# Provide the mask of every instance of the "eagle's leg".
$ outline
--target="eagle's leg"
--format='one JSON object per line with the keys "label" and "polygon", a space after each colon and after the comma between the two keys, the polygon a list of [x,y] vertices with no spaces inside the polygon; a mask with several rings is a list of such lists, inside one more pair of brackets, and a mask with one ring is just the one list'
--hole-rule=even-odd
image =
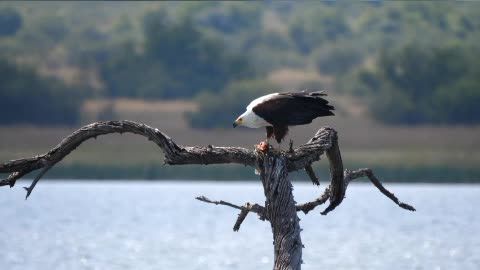
{"label": "eagle's leg", "polygon": [[272,126],[267,126],[266,129],[266,138],[265,142],[268,147],[269,144],[269,139],[273,137],[274,133],[274,130]]}
{"label": "eagle's leg", "polygon": [[288,132],[288,126],[277,126],[273,128],[273,134],[275,139],[278,143],[278,148],[281,152],[281,143],[283,139],[284,139]]}

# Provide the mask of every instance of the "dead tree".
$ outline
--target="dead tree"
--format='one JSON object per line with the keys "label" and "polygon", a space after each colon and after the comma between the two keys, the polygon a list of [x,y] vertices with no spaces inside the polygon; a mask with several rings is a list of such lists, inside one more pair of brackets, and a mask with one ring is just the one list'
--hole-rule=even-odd
{"label": "dead tree", "polygon": [[[200,201],[228,206],[241,210],[232,230],[238,231],[243,221],[250,212],[257,214],[260,219],[270,222],[273,234],[274,252],[274,269],[301,269],[303,245],[301,241],[299,219],[296,212],[302,211],[306,214],[318,206],[329,201],[329,205],[320,214],[325,215],[336,208],[342,201],[349,183],[358,178],[366,176],[381,192],[399,206],[407,210],[416,211],[413,207],[398,200],[392,193],[385,189],[370,169],[344,170],[338,143],[337,132],[329,127],[322,128],[305,144],[293,149],[291,142],[289,151],[278,151],[270,149],[263,151],[255,148],[251,150],[239,147],[218,147],[210,145],[206,147],[186,147],[177,145],[171,138],[157,129],[131,121],[110,121],[106,122],[98,122],[82,127],[63,140],[55,147],[45,154],[23,159],[13,160],[0,165],[0,173],[9,174],[7,178],[0,181],[0,186],[8,185],[12,188],[18,179],[35,170],[40,171],[29,187],[25,187],[28,198],[41,177],[57,163],[86,140],[102,135],[114,133],[132,133],[144,136],[155,143],[163,150],[165,157],[165,164],[172,165],[199,164],[212,164],[235,163],[253,167],[259,170],[266,200],[264,205],[248,202],[241,206],[224,201],[215,201],[204,196],[196,197]],[[305,169],[314,184],[319,184],[311,165],[319,159],[324,152],[329,160],[331,177],[330,183],[321,196],[312,201],[301,204],[297,204],[294,200],[292,192],[292,185],[288,177],[289,172]]]}

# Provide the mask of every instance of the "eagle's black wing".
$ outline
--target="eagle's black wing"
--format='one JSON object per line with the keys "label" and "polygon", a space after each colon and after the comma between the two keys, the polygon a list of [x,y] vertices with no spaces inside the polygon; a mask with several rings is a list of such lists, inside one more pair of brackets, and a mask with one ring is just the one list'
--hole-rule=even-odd
{"label": "eagle's black wing", "polygon": [[332,111],[335,108],[327,103],[329,102],[323,98],[326,94],[322,92],[314,92],[310,93],[306,92],[299,92],[295,93],[280,93],[252,108],[253,112],[273,125],[291,126],[292,125],[301,125],[311,123],[313,119],[318,117],[334,115]]}

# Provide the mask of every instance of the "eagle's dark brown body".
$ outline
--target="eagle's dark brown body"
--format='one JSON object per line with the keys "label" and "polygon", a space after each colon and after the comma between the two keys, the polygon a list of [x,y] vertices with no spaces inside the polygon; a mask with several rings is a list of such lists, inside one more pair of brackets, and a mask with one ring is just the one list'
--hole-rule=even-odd
{"label": "eagle's dark brown body", "polygon": [[267,138],[273,138],[279,143],[282,141],[288,132],[288,126],[301,125],[311,123],[316,117],[330,116],[335,114],[331,111],[335,108],[327,103],[329,102],[322,97],[327,95],[322,92],[298,92],[296,93],[280,93],[275,95],[271,95],[261,102],[252,107],[252,112],[264,119],[268,123],[272,126],[266,126]]}

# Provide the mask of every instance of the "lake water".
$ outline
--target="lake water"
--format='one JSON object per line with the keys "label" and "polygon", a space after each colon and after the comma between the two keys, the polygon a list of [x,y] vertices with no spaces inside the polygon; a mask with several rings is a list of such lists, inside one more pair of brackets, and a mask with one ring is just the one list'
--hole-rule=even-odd
{"label": "lake water", "polygon": [[[39,183],[29,199],[25,202],[23,186],[28,183],[18,183],[14,189],[0,188],[0,270],[97,269],[101,270],[132,269],[174,269],[179,270],[204,269],[215,270],[242,269],[271,269],[273,254],[272,237],[269,223],[258,220],[255,214],[248,215],[239,232],[231,231],[239,211],[232,208],[199,202],[193,198],[202,194],[213,199],[222,199],[241,204],[247,201],[264,202],[261,183],[171,182],[43,182]],[[412,185],[386,184],[400,199],[415,206],[418,212],[410,212],[399,208],[369,184],[352,184],[342,205],[325,217],[318,214],[322,207],[306,215],[300,214],[302,231],[304,269],[449,269],[480,270],[480,185]],[[306,183],[295,183],[295,200],[302,202],[318,196],[323,190]]]}

